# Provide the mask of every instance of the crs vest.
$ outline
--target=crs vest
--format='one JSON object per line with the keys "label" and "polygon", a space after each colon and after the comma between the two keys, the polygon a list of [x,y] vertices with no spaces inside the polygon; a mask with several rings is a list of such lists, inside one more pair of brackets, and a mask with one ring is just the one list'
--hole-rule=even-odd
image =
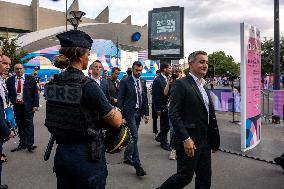
{"label": "crs vest", "polygon": [[82,100],[82,95],[83,87],[87,84],[94,81],[86,76],[73,72],[65,71],[55,77],[52,81],[48,83],[45,90],[46,104],[46,116],[45,125],[52,134],[59,137],[65,137],[69,138],[72,137],[76,138],[86,136],[88,136],[87,129],[100,130],[99,123],[99,116],[98,112],[85,106],[87,102],[84,103]]}

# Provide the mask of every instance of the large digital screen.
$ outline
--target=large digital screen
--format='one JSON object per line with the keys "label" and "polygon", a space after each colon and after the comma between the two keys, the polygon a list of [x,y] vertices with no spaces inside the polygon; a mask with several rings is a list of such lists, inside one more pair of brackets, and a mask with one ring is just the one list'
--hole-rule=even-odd
{"label": "large digital screen", "polygon": [[148,24],[149,24],[148,31],[148,57],[151,59],[161,59],[165,58],[174,59],[178,59],[183,58],[184,54],[183,31],[183,25],[184,7],[169,7],[153,9],[152,11],[149,11],[149,15]]}

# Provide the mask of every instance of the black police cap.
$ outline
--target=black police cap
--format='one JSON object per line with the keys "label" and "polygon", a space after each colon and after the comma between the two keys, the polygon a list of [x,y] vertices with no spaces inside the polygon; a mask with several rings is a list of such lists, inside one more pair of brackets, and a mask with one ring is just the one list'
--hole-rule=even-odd
{"label": "black police cap", "polygon": [[55,36],[59,39],[61,47],[80,47],[84,48],[91,49],[91,48],[93,41],[89,35],[82,31],[78,30],[71,30],[57,35]]}

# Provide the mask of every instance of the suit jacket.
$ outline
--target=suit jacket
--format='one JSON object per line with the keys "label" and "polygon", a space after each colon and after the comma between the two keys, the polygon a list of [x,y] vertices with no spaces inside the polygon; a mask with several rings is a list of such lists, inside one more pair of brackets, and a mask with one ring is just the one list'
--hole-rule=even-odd
{"label": "suit jacket", "polygon": [[118,99],[119,83],[119,81],[117,80],[113,82],[111,79],[112,78],[108,78],[107,82],[108,81],[109,92],[111,103],[112,105],[117,106],[117,103],[113,103],[113,99]]}
{"label": "suit jacket", "polygon": [[190,136],[197,146],[202,143],[206,139],[208,140],[210,145],[213,150],[217,150],[220,145],[220,139],[217,121],[216,119],[214,105],[210,96],[208,89],[204,87],[206,92],[209,99],[209,125],[208,122],[208,115],[206,107],[203,101],[203,98],[196,83],[192,77],[189,75],[186,77],[178,80],[174,82],[171,92],[170,101],[170,107],[169,112],[171,120],[173,124],[174,129],[180,140],[185,140]]}
{"label": "suit jacket", "polygon": [[[6,126],[5,120],[4,105],[2,97],[0,95],[0,140],[1,142],[3,141],[8,138],[9,134],[10,134],[10,130],[7,125]],[[1,146],[2,144],[0,143],[0,144]]]}
{"label": "suit jacket", "polygon": [[[23,86],[23,99],[26,112],[27,111],[31,111],[33,108],[34,107],[39,107],[39,97],[37,84],[34,77],[29,75],[25,75],[25,80]],[[17,96],[16,90],[15,83],[16,76],[13,76],[9,78],[8,79],[6,82],[8,93],[9,100],[10,100],[13,105],[15,105]]]}
{"label": "suit jacket", "polygon": [[[132,76],[131,76],[121,80],[120,85],[118,96],[118,102],[117,107],[121,109],[122,111],[123,116],[125,117],[125,115],[133,114],[134,110],[135,110],[137,101],[136,90],[134,80]],[[142,88],[142,111],[141,109],[142,116],[144,115],[149,116],[149,108],[148,103],[147,92],[146,81],[142,79],[140,79],[141,84]]]}
{"label": "suit jacket", "polygon": [[100,78],[100,87],[103,92],[105,95],[108,101],[111,103],[110,99],[109,88],[108,81],[105,79],[101,77]]}
{"label": "suit jacket", "polygon": [[167,108],[168,98],[169,97],[164,95],[164,90],[166,86],[167,82],[163,76],[161,75],[157,77],[156,77],[154,81],[153,80],[152,91],[152,101],[154,105],[155,110],[158,111],[162,111]]}

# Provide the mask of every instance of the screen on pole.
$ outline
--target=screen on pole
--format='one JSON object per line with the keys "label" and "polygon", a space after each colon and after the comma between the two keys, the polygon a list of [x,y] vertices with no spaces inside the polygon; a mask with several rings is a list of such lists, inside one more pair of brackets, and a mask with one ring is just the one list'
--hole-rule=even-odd
{"label": "screen on pole", "polygon": [[253,148],[260,142],[261,138],[261,51],[260,30],[255,27],[245,23],[241,23],[241,95],[242,99],[241,106],[241,120],[242,125],[241,132],[241,145],[242,152]]}
{"label": "screen on pole", "polygon": [[161,59],[165,58],[174,59],[179,59],[183,58],[184,49],[183,38],[183,25],[184,7],[166,7],[164,8],[159,8],[149,11],[148,26],[149,24],[148,31],[148,55],[150,59]]}

